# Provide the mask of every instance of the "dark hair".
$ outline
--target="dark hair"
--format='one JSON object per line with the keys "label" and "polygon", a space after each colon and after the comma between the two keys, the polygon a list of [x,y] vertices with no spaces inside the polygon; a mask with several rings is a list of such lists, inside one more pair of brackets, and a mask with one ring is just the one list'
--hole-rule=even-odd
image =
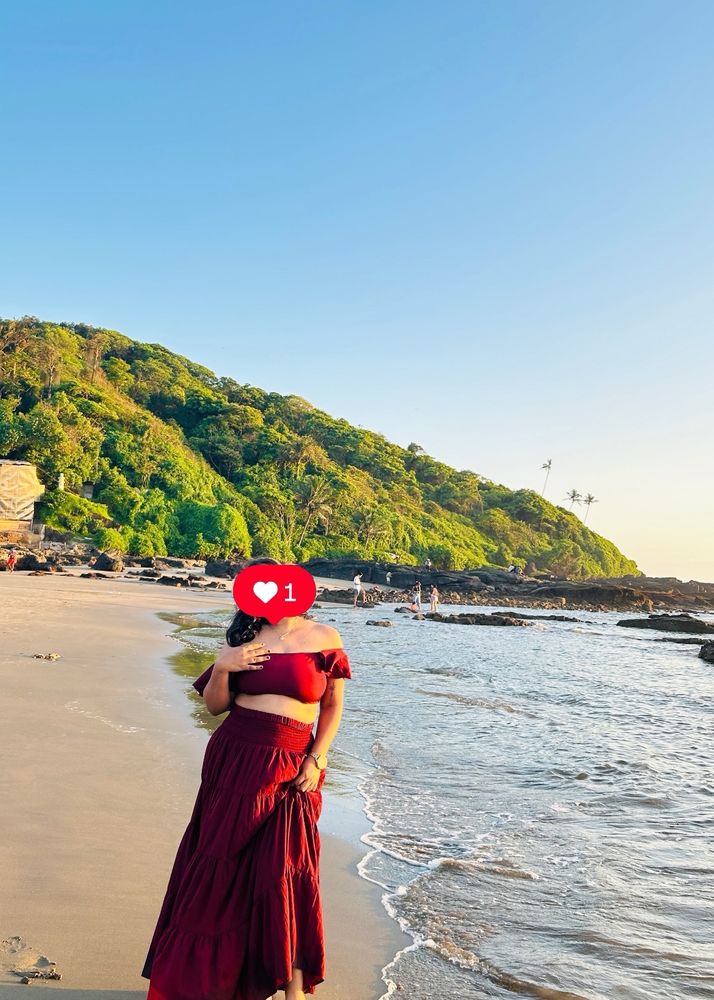
{"label": "dark hair", "polygon": [[[226,643],[231,646],[237,646],[253,640],[264,626],[269,623],[267,618],[260,616],[252,616],[243,611],[238,609],[226,630]],[[246,566],[262,564],[280,565],[279,561],[268,557],[260,557],[246,562]]]}

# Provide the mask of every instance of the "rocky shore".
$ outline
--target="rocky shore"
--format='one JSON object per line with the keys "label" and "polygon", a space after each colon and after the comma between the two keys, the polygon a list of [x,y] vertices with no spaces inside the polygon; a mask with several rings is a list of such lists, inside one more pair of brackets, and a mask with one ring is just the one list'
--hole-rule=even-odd
{"label": "rocky shore", "polygon": [[[40,550],[6,543],[0,547],[0,572],[7,571],[6,560],[8,550],[13,546],[18,556],[15,569],[37,575],[65,572],[67,567],[82,567],[87,570],[79,574],[83,578],[104,579],[119,576],[167,586],[209,590],[227,590],[231,584],[210,578],[215,574],[208,574],[206,560],[165,556],[155,557],[133,557],[111,552],[104,552],[88,543],[60,543],[54,542]],[[231,573],[226,572],[221,561],[220,572],[215,575],[233,578],[239,570],[239,566]]]}
{"label": "rocky shore", "polygon": [[[630,577],[576,581],[552,577],[519,575],[491,568],[456,571],[354,559],[325,559],[319,558],[301,564],[316,577],[345,581],[361,572],[365,593],[365,607],[375,607],[380,603],[408,603],[415,581],[421,582],[423,602],[428,605],[428,591],[433,583],[438,587],[441,605],[495,605],[556,611],[570,609],[651,613],[656,611],[693,612],[714,610],[714,584],[670,578]],[[53,540],[45,544],[41,550],[15,545],[18,558],[16,569],[40,574],[63,572],[66,567],[84,567],[83,576],[101,578],[119,575],[168,586],[206,590],[227,590],[247,560],[241,558],[208,560],[165,556],[139,557],[101,551],[90,543]],[[318,589],[318,596],[335,603],[352,604],[354,591],[337,586]],[[0,545],[0,573],[6,569],[6,556],[10,543]]]}
{"label": "rocky shore", "polygon": [[[616,579],[591,579],[584,581],[574,581],[561,578],[531,577],[488,568],[459,571],[442,570],[423,566],[409,566],[352,559],[314,559],[302,564],[315,576],[340,579],[350,579],[360,572],[368,596],[373,602],[377,600],[376,594],[370,594],[369,585],[376,585],[381,591],[379,599],[385,601],[404,601],[416,581],[420,581],[424,600],[432,583],[438,587],[441,604],[517,606],[551,610],[567,608],[595,611],[631,611],[650,612],[656,610],[687,611],[714,611],[714,584],[691,581],[686,583],[674,578],[625,577]],[[332,591],[329,599],[338,599]],[[352,591],[345,594],[352,601]]]}

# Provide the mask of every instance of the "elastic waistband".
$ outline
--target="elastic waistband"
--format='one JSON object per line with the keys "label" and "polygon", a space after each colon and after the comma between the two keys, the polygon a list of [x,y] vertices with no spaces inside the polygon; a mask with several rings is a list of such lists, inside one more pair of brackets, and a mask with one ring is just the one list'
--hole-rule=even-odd
{"label": "elastic waistband", "polygon": [[313,740],[313,723],[299,720],[290,717],[249,708],[234,703],[220,728],[227,731],[235,739],[246,742],[276,746],[290,750],[305,751]]}

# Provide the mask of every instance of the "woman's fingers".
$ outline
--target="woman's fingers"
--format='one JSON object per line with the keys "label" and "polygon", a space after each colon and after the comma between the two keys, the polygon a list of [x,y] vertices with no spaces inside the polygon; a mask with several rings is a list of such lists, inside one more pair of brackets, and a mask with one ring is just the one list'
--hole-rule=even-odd
{"label": "woman's fingers", "polygon": [[262,643],[255,643],[240,647],[239,660],[237,666],[238,670],[260,669],[263,662],[270,659],[270,653]]}
{"label": "woman's fingers", "polygon": [[270,655],[259,655],[251,657],[248,666],[252,669],[262,669],[262,663],[270,659]]}

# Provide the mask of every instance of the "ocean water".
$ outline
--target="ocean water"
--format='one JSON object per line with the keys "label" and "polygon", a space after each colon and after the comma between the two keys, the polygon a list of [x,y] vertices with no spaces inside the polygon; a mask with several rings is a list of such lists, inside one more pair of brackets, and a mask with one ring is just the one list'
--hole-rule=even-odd
{"label": "ocean water", "polygon": [[[382,886],[384,907],[413,940],[384,970],[384,997],[403,995],[411,1000],[525,997],[600,1000],[703,1000],[714,995],[714,667],[697,657],[698,646],[657,641],[662,633],[617,628],[618,614],[570,612],[579,623],[535,621],[522,628],[465,626],[418,622],[386,605],[378,609],[324,608],[314,614],[339,628],[353,667],[353,680],[347,681],[343,722],[332,749],[325,791],[336,803],[358,797],[372,828],[365,835],[360,875]],[[193,650],[214,649],[227,621],[226,611],[199,615],[179,635]],[[393,618],[395,628],[366,627],[367,617]]]}

